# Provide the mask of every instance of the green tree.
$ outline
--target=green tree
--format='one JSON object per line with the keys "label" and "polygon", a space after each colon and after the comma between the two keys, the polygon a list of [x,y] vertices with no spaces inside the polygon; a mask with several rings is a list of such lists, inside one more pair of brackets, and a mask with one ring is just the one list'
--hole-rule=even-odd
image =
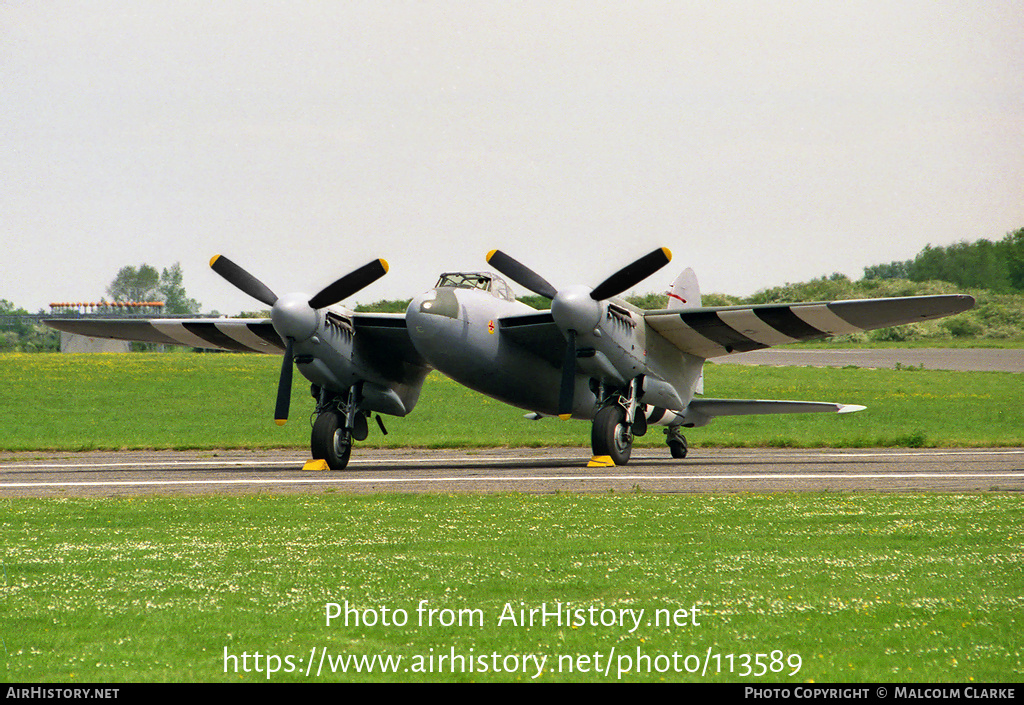
{"label": "green tree", "polygon": [[160,277],[156,269],[146,264],[142,264],[139,268],[128,266],[122,267],[108,288],[107,293],[115,302],[144,301],[158,300]]}
{"label": "green tree", "polygon": [[29,315],[25,309],[16,307],[12,302],[0,298],[0,352],[27,352],[60,351],[60,337],[58,332],[36,321],[19,317]]}
{"label": "green tree", "polygon": [[188,297],[183,284],[183,276],[180,263],[176,263],[158,273],[157,269],[147,264],[143,264],[138,267],[130,266],[122,267],[106,291],[114,302],[143,301],[161,301],[165,303],[164,312],[170,314],[181,314],[198,313],[201,307],[199,302]]}
{"label": "green tree", "polygon": [[1024,227],[1012,233],[1009,233],[1001,243],[1004,247],[1008,272],[1007,276],[1011,287],[1018,291],[1024,291]]}
{"label": "green tree", "polygon": [[914,260],[907,260],[903,261],[894,261],[887,264],[883,264],[870,266],[864,268],[864,279],[870,280],[877,279],[909,279],[909,272]]}
{"label": "green tree", "polygon": [[160,276],[158,288],[159,296],[165,302],[164,312],[170,314],[181,314],[198,313],[201,307],[200,303],[188,297],[183,286],[183,278],[180,263],[176,262],[171,268],[163,270]]}

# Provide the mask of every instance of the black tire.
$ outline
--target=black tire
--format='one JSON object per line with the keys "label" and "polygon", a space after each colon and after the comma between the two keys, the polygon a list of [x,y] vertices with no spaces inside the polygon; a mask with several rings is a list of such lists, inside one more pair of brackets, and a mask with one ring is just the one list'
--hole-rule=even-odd
{"label": "black tire", "polygon": [[682,442],[674,441],[669,442],[669,447],[672,457],[676,459],[682,459],[687,456],[688,448],[684,438]]}
{"label": "black tire", "polygon": [[353,441],[343,426],[341,417],[335,411],[327,411],[319,415],[314,423],[311,435],[311,450],[313,458],[326,460],[331,470],[344,470],[348,463]]}
{"label": "black tire", "polygon": [[601,409],[594,418],[592,429],[592,449],[594,456],[610,456],[616,465],[623,465],[627,464],[631,454],[632,434],[625,420],[625,411],[617,404],[612,404]]}

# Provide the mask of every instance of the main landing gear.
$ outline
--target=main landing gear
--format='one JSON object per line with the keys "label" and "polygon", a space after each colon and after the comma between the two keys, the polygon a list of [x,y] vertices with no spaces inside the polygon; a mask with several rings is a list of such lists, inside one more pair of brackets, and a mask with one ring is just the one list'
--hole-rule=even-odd
{"label": "main landing gear", "polygon": [[[603,456],[609,457],[615,465],[625,465],[630,460],[633,439],[646,434],[648,427],[645,407],[638,404],[637,398],[638,380],[632,380],[625,395],[615,393],[604,399],[603,405],[594,417],[591,437],[593,454],[596,460]],[[671,426],[665,429],[667,445],[673,458],[682,459],[687,456],[688,445],[678,426]],[[605,390],[595,389],[596,394]]]}
{"label": "main landing gear", "polygon": [[336,410],[327,410],[318,414],[312,428],[311,439],[312,458],[325,460],[331,470],[341,470],[347,466],[351,452],[352,444],[352,434],[345,428],[342,416]]}
{"label": "main landing gear", "polygon": [[[334,394],[314,385],[310,391],[318,401],[311,436],[311,451],[313,459],[326,461],[330,470],[343,470],[348,465],[353,442],[365,440],[369,435],[368,420],[369,412],[360,408],[360,392],[359,385],[350,388],[346,394]],[[378,414],[377,421],[383,433],[388,434]]]}
{"label": "main landing gear", "polygon": [[632,379],[625,390],[607,388],[597,380],[591,380],[591,388],[601,402],[601,407],[593,419],[591,439],[594,463],[600,463],[602,458],[610,458],[615,465],[625,465],[629,461],[634,436],[643,436],[646,432],[646,417],[641,406],[638,410],[638,393],[640,386],[638,379]]}
{"label": "main landing gear", "polygon": [[626,421],[626,411],[619,403],[612,403],[600,409],[594,419],[592,429],[592,449],[594,457],[609,456],[615,465],[624,465],[629,461],[634,434],[631,427]]}

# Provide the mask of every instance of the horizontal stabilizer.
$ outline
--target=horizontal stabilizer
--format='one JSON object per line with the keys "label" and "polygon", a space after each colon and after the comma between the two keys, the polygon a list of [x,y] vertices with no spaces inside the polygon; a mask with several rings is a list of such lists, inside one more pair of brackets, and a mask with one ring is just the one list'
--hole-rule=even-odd
{"label": "horizontal stabilizer", "polygon": [[823,402],[764,400],[719,399],[701,398],[692,400],[686,409],[709,417],[764,414],[811,413],[849,413],[864,410],[865,406]]}
{"label": "horizontal stabilizer", "polygon": [[655,419],[649,419],[649,423],[668,426],[701,427],[711,422],[715,417],[763,414],[823,413],[838,413],[843,414],[864,410],[864,406],[824,402],[791,401],[781,400],[758,400],[694,398],[682,412],[667,411]]}

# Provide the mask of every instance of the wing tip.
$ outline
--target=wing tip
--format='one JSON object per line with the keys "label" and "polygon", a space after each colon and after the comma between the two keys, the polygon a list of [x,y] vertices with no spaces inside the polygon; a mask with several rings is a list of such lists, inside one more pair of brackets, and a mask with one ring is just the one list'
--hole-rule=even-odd
{"label": "wing tip", "polygon": [[842,414],[853,413],[865,410],[867,407],[862,405],[840,404],[838,410],[837,408],[837,413]]}

